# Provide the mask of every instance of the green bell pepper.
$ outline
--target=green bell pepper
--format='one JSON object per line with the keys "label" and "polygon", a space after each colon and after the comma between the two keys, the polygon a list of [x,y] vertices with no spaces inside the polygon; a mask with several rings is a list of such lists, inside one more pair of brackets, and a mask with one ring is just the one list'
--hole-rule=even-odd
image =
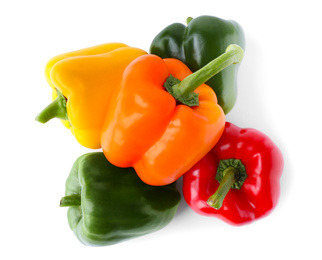
{"label": "green bell pepper", "polygon": [[103,153],[99,152],[84,154],[76,160],[67,179],[65,197],[62,198],[60,206],[64,207],[68,207],[68,219],[69,225],[79,240],[84,244],[90,246],[104,246],[111,245],[136,237],[141,236],[159,230],[167,225],[173,218],[177,210],[181,197],[180,193],[176,188],[175,183],[165,186],[151,186],[144,183],[140,180],[133,168],[118,168],[107,161]]}
{"label": "green bell pepper", "polygon": [[[208,16],[201,16],[193,19],[188,17],[187,21],[187,26],[179,23],[175,23],[170,25],[164,29],[154,38],[150,47],[150,53],[160,56],[162,58],[176,58],[183,62],[194,72],[200,69],[223,53],[229,44],[237,44],[245,50],[245,42],[243,30],[238,23],[230,20],[224,20],[216,17]],[[226,114],[232,109],[235,104],[237,96],[237,89],[236,78],[239,65],[237,64],[227,68],[210,79],[206,84],[213,88],[217,96],[219,105],[221,106]]]}

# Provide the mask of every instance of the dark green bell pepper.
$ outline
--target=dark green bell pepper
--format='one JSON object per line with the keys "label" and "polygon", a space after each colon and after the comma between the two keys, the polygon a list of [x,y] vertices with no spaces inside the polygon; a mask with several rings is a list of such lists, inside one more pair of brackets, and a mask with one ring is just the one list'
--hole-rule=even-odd
{"label": "dark green bell pepper", "polygon": [[[150,53],[155,54],[163,58],[176,58],[183,62],[194,72],[203,67],[223,53],[224,53],[228,45],[233,44],[237,44],[244,49],[245,45],[244,33],[239,24],[230,20],[225,20],[211,16],[201,16],[193,19],[187,18],[188,26],[178,23],[171,24],[160,32],[154,39],[150,47]],[[226,114],[232,109],[236,101],[237,95],[237,89],[236,78],[239,65],[237,64],[227,68],[210,79],[205,83],[213,88],[217,96],[219,105],[221,106]]]}
{"label": "dark green bell pepper", "polygon": [[141,236],[159,230],[167,225],[173,218],[177,210],[181,197],[180,193],[176,188],[175,183],[165,186],[150,186],[142,182],[137,175],[133,168],[118,168],[107,161],[103,153],[98,152],[86,154],[78,158],[74,164],[66,182],[66,189],[65,196],[61,200],[61,206],[68,206],[68,219],[69,225],[77,237],[83,244],[91,246],[102,246],[111,245],[136,237]]}

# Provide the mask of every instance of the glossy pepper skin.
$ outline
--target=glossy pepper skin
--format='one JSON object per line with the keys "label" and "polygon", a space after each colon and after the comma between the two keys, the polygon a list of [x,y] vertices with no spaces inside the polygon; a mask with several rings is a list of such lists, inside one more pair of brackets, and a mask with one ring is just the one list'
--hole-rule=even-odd
{"label": "glossy pepper skin", "polygon": [[114,244],[159,230],[166,226],[173,218],[177,210],[181,196],[174,183],[166,186],[158,187],[154,187],[144,184],[138,177],[133,168],[118,168],[109,163],[101,152],[96,152],[83,155],[76,160],[68,177],[66,183],[66,193],[61,202],[61,206],[68,207],[68,219],[69,225],[79,240],[84,244],[90,246],[106,246]]}
{"label": "glossy pepper skin", "polygon": [[216,95],[211,88],[202,84],[195,92],[199,94],[200,102],[199,106],[191,107],[182,104],[176,105],[176,100],[164,89],[163,84],[171,74],[180,80],[191,74],[190,70],[180,61],[172,59],[163,60],[155,55],[144,55],[132,62],[124,73],[122,90],[115,105],[111,110],[102,129],[102,149],[108,160],[119,167],[134,167],[137,173],[144,182],[153,185],[164,185],[173,182],[191,167],[213,147],[220,137],[224,127],[225,120],[223,111],[217,103]]}
{"label": "glossy pepper skin", "polygon": [[[201,68],[209,62],[223,53],[228,44],[237,44],[244,49],[245,45],[244,33],[240,25],[234,21],[226,20],[211,16],[201,16],[191,20],[188,18],[188,25],[186,26],[180,23],[175,23],[170,25],[164,29],[154,38],[150,48],[150,53],[155,54],[163,58],[175,58],[180,60],[186,64],[193,72]],[[237,64],[228,68],[217,74],[205,83],[213,88],[217,96],[219,105],[221,106],[226,114],[232,109],[236,101],[237,95],[237,74],[239,65]]]}
{"label": "glossy pepper skin", "polygon": [[[140,56],[146,54],[146,52],[137,48],[130,47],[122,43],[109,43],[59,55],[48,61],[45,71],[46,80],[53,90],[53,99],[57,98],[57,89],[62,95],[61,103],[65,102],[65,108],[67,114],[63,120],[64,125],[71,129],[73,134],[79,143],[88,148],[96,149],[100,148],[100,137],[102,125],[110,103],[116,93],[118,93],[122,74],[125,69],[131,61]],[[45,123],[53,117],[56,117],[55,112],[60,108],[54,107],[48,113],[45,108],[35,120]]]}
{"label": "glossy pepper skin", "polygon": [[[230,224],[235,225],[241,225],[249,223],[270,213],[277,204],[280,192],[280,179],[283,169],[283,157],[281,152],[278,147],[274,144],[270,138],[257,130],[249,128],[242,129],[231,123],[226,122],[226,126],[223,134],[221,138],[213,149],[183,176],[183,194],[186,201],[193,210],[199,214],[213,217],[217,217]],[[217,179],[218,171],[222,174],[227,173],[232,169],[237,169],[237,176],[240,173],[246,174],[240,187],[236,189],[228,187],[226,196],[220,198],[218,191],[224,180],[222,180],[220,185]],[[238,159],[245,168],[239,166]],[[232,182],[236,184],[238,177]]]}
{"label": "glossy pepper skin", "polygon": [[223,131],[225,123],[225,116],[222,108],[218,105],[215,92],[208,86],[202,83],[214,74],[228,66],[241,60],[243,56],[243,50],[238,45],[229,45],[224,53],[197,72],[192,74],[186,65],[177,59],[162,59],[155,55],[143,55],[134,60],[126,69],[123,74],[121,90],[117,98],[108,111],[102,130],[101,146],[106,157],[111,163],[119,167],[134,167],[138,175],[146,184],[159,186],[170,184],[179,178],[205,155],[209,152],[219,139]]}

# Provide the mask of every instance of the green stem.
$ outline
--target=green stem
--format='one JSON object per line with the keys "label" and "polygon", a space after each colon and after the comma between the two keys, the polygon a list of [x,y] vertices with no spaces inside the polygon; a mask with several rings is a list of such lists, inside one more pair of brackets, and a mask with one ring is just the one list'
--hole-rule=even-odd
{"label": "green stem", "polygon": [[176,82],[173,78],[166,82],[165,85],[166,89],[179,101],[184,104],[190,106],[198,106],[199,104],[198,95],[193,91],[207,81],[215,75],[232,64],[236,64],[240,62],[243,58],[244,54],[243,50],[240,46],[235,44],[229,45],[224,53],[197,71],[187,77],[180,82]]}
{"label": "green stem", "polygon": [[207,204],[212,207],[216,209],[220,209],[223,203],[224,198],[232,187],[234,183],[238,180],[239,175],[239,171],[235,168],[230,166],[223,172],[224,176],[220,183],[219,187],[213,195],[209,197],[208,201],[207,199]]}
{"label": "green stem", "polygon": [[54,118],[60,118],[58,119],[68,120],[68,118],[66,106],[66,100],[64,96],[57,90],[57,98],[44,109],[39,113],[35,119],[37,121],[43,123],[45,123]]}
{"label": "green stem", "polygon": [[77,194],[73,194],[73,195],[66,196],[61,199],[60,203],[60,207],[67,207],[80,206],[81,204],[81,196]]}
{"label": "green stem", "polygon": [[188,17],[186,20],[186,24],[189,25],[189,23],[194,19],[192,17]]}

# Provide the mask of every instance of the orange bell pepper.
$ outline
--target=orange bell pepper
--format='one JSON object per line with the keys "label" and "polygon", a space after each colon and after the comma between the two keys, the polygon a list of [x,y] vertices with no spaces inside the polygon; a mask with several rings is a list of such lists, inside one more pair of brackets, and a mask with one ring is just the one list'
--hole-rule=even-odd
{"label": "orange bell pepper", "polygon": [[101,130],[110,102],[119,91],[123,72],[130,62],[142,55],[146,54],[146,52],[137,48],[130,47],[122,43],[107,43],[59,55],[54,57],[48,61],[45,70],[45,76],[48,83],[53,90],[53,97],[54,101],[41,112],[36,118],[37,121],[44,123],[55,117],[61,119],[64,125],[69,128],[79,143],[88,148],[97,149],[101,147],[100,142]]}
{"label": "orange bell pepper", "polygon": [[138,175],[145,183],[158,186],[170,184],[180,177],[212,149],[219,139],[224,129],[225,117],[223,110],[218,104],[216,95],[213,89],[203,83],[220,71],[231,64],[240,62],[243,56],[243,51],[238,45],[230,45],[225,53],[198,71],[192,74],[188,67],[178,60],[172,59],[163,59],[154,55],[143,55],[134,60],[126,69],[123,74],[122,83],[118,97],[111,104],[102,128],[101,145],[106,158],[113,164],[120,167],[134,167]]}

